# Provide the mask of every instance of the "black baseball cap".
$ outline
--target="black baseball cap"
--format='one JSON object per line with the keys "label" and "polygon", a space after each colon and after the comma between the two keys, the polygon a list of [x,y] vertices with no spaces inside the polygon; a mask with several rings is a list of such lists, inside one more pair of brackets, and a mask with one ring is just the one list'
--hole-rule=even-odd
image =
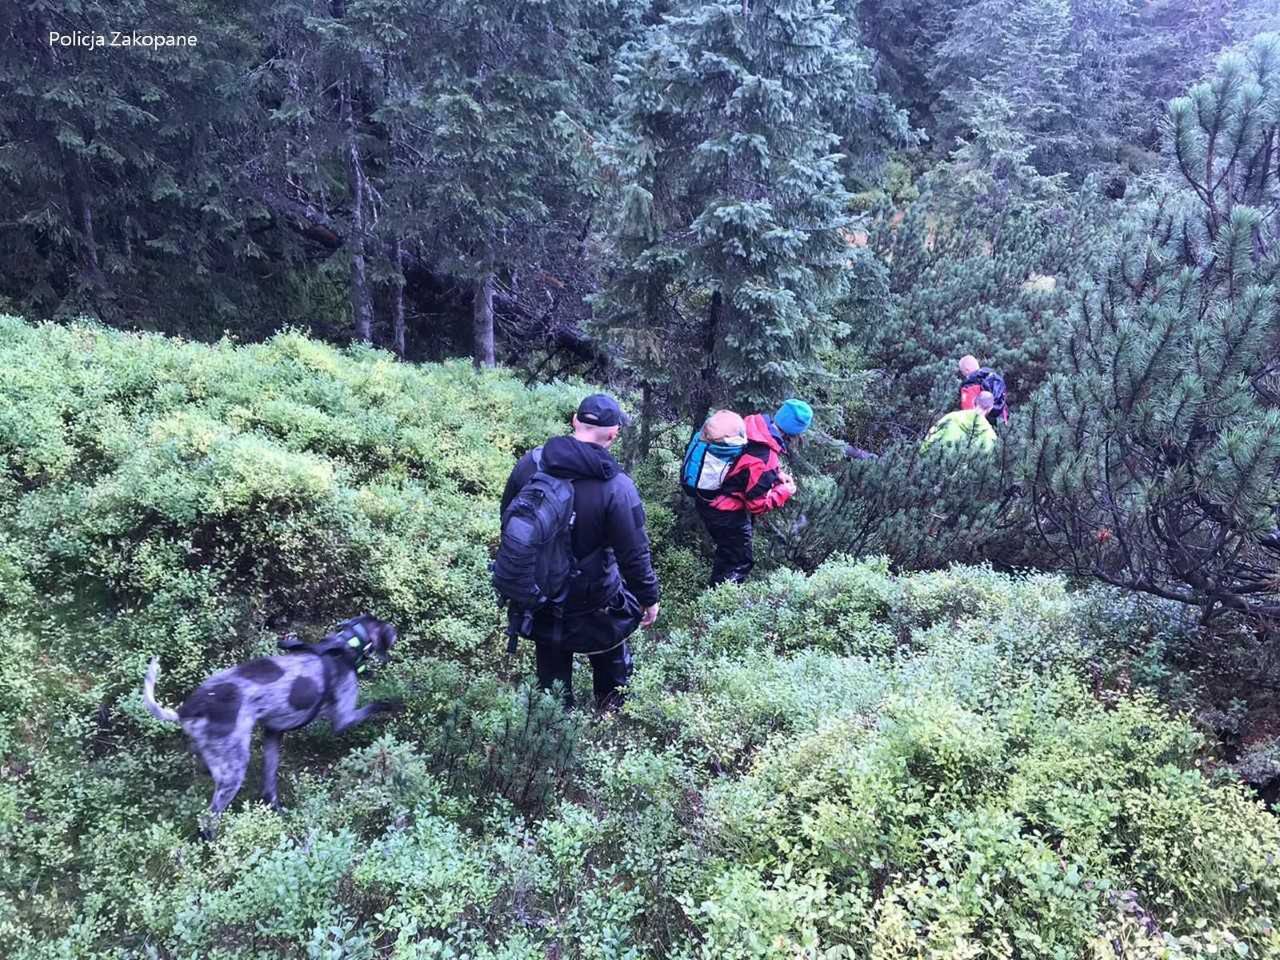
{"label": "black baseball cap", "polygon": [[583,423],[601,427],[626,426],[630,424],[630,419],[622,410],[616,400],[605,394],[593,394],[582,400],[577,410],[577,419]]}

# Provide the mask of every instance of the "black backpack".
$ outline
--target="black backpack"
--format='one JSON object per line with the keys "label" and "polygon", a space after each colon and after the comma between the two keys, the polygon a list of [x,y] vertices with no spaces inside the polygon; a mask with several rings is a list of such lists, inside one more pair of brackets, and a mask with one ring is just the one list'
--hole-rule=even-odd
{"label": "black backpack", "polygon": [[984,388],[993,394],[993,416],[1002,417],[1005,413],[1007,408],[1006,401],[1006,385],[1000,374],[987,370],[983,382]]}
{"label": "black backpack", "polygon": [[991,418],[995,420],[1004,420],[1008,418],[1006,385],[1000,374],[987,367],[982,367],[969,376],[963,383],[967,384],[980,384],[981,389],[991,393],[993,398],[993,406],[991,414]]}
{"label": "black backpack", "polygon": [[575,520],[573,482],[547,474],[541,468],[542,447],[532,451],[537,469],[504,511],[501,523],[501,537],[497,555],[491,567],[493,586],[499,597],[509,605],[509,650],[514,650],[516,636],[530,636],[534,613],[548,607],[552,609],[558,631],[575,562],[572,550],[572,533]]}

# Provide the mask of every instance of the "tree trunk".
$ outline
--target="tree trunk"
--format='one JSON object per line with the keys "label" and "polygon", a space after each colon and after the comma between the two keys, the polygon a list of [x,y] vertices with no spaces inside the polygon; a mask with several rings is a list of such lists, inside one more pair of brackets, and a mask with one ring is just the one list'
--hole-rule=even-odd
{"label": "tree trunk", "polygon": [[365,205],[365,182],[357,139],[349,77],[343,80],[342,89],[343,109],[347,125],[349,172],[353,201],[352,224],[352,254],[351,301],[355,338],[367,342],[372,342],[372,300],[367,277],[364,209]]}
{"label": "tree trunk", "polygon": [[69,156],[64,161],[64,182],[74,230],[79,234],[77,246],[78,262],[77,287],[87,296],[93,312],[100,321],[111,323],[113,319],[106,311],[110,300],[110,290],[101,265],[94,221],[90,187],[83,162],[79,156]]}
{"label": "tree trunk", "polygon": [[405,317],[404,306],[405,278],[403,270],[403,247],[401,238],[397,237],[394,246],[394,268],[393,331],[393,350],[402,361],[405,357]]}
{"label": "tree trunk", "polygon": [[651,441],[651,425],[653,418],[653,396],[652,385],[646,380],[642,386],[642,399],[639,446],[641,459],[646,458],[650,455]]}
{"label": "tree trunk", "polygon": [[642,383],[642,403],[640,415],[640,429],[638,437],[633,437],[630,431],[623,432],[622,447],[625,452],[624,472],[631,473],[639,460],[646,458],[649,454],[651,447],[651,426],[653,418],[653,396],[651,384],[647,381]]}
{"label": "tree trunk", "polygon": [[477,370],[486,367],[492,368],[496,365],[495,352],[493,303],[494,289],[494,273],[489,271],[475,279],[473,309],[473,341],[474,345],[473,362]]}
{"label": "tree trunk", "polygon": [[697,400],[693,411],[695,424],[703,422],[709,414],[714,397],[715,375],[715,349],[719,334],[722,319],[723,303],[721,291],[717,289],[713,292],[708,309],[708,317],[703,347],[704,351],[703,366]]}
{"label": "tree trunk", "polygon": [[81,268],[83,274],[96,289],[103,283],[92,210],[82,161],[79,157],[73,156],[66,160],[64,182],[74,224],[80,235]]}

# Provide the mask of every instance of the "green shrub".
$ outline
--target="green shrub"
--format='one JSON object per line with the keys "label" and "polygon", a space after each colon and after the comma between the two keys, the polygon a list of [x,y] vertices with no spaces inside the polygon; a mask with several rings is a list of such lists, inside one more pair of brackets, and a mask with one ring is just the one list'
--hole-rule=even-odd
{"label": "green shrub", "polygon": [[[663,444],[637,469],[665,588],[661,623],[633,639],[637,668],[622,714],[563,713],[556,699],[527,690],[532,650],[502,659],[501,618],[484,570],[497,532],[496,500],[515,455],[562,429],[580,389],[561,384],[527,390],[509,376],[456,363],[411,368],[367,347],[338,351],[289,332],[257,347],[201,346],[86,327],[32,327],[0,317],[0,533],[0,955],[17,960],[187,958],[310,960],[752,958],[1096,957],[1280,956],[1277,822],[1221,766],[1211,779],[1204,738],[1152,694],[1177,695],[1162,651],[1189,636],[1188,625],[1162,606],[1040,575],[965,568],[895,575],[884,559],[836,558],[807,576],[787,570],[705,592],[706,561],[689,542],[671,486],[676,455]],[[175,730],[144,711],[138,685],[148,657],[161,655],[160,700],[172,704],[213,668],[272,651],[281,628],[312,635],[363,608],[402,627],[394,662],[363,675],[362,698],[401,698],[405,713],[337,736],[320,724],[285,738],[281,813],[256,803],[259,760],[211,844],[193,834],[211,792]],[[1244,764],[1271,763],[1261,747]]]}
{"label": "green shrub", "polygon": [[[34,585],[55,592],[73,584],[81,596],[96,591],[103,614],[129,607],[140,613],[187,576],[200,577],[203,595],[225,595],[237,630],[281,617],[318,627],[368,605],[432,648],[457,655],[472,653],[500,627],[496,606],[478,591],[498,525],[493,501],[516,454],[560,430],[578,392],[565,387],[529,392],[498,374],[478,375],[461,364],[414,369],[368,348],[341,352],[288,333],[256,347],[202,346],[108,332],[94,327],[29,327],[6,317],[0,356],[9,372],[0,437],[6,483],[21,485],[12,517]],[[209,633],[197,669],[209,667],[228,652],[225,629]]]}

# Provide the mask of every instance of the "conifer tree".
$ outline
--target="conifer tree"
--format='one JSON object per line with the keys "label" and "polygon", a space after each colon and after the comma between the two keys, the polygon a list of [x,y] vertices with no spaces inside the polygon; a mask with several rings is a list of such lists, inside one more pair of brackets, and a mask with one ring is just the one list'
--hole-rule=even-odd
{"label": "conifer tree", "polygon": [[403,344],[406,263],[458,290],[455,298],[472,313],[471,353],[478,367],[496,362],[495,319],[501,302],[524,276],[535,275],[548,235],[574,220],[582,172],[570,163],[583,149],[584,40],[578,0],[536,4],[499,0],[458,3],[417,0],[331,0],[320,6],[281,0],[268,9],[269,38],[274,51],[269,77],[270,125],[252,172],[261,183],[286,184],[290,199],[341,227],[340,257],[345,269],[355,337],[370,339],[376,299],[388,299],[393,342]]}
{"label": "conifer tree", "polygon": [[945,98],[953,103],[951,115],[954,126],[940,131],[944,143],[966,137],[998,113],[1033,146],[1031,161],[1041,173],[1059,172],[1088,145],[1080,137],[1070,84],[1078,69],[1078,52],[1073,48],[1071,6],[1068,0],[980,0],[960,13],[946,42],[940,47],[938,71],[947,76]]}
{"label": "conifer tree", "polygon": [[642,382],[657,386],[681,413],[696,417],[714,402],[758,409],[786,393],[840,328],[831,310],[847,283],[849,195],[842,177],[841,124],[849,124],[849,105],[877,100],[867,58],[846,18],[821,0],[781,0],[769,4],[681,2],[624,53],[618,75],[618,118],[604,152],[618,179],[620,252],[611,283],[595,303],[601,326]]}
{"label": "conifer tree", "polygon": [[1037,528],[1062,563],[1108,582],[1197,605],[1210,617],[1225,610],[1270,618],[1280,615],[1280,590],[1276,578],[1280,539],[1276,518],[1280,465],[1280,361],[1277,357],[1280,226],[1276,205],[1280,134],[1280,38],[1272,34],[1221,60],[1212,75],[1169,105],[1167,147],[1175,188],[1155,189],[1128,220],[1105,269],[1077,300],[1068,335],[1056,357],[1057,372],[1035,399],[1026,465]]}
{"label": "conifer tree", "polygon": [[415,210],[433,223],[430,259],[445,271],[471,284],[473,309],[473,359],[478,367],[495,363],[495,298],[521,264],[536,259],[555,216],[567,219],[574,211],[575,155],[582,150],[588,121],[583,117],[582,5],[576,0],[532,4],[513,0],[448,0],[431,5],[432,37],[422,60],[419,87],[409,91],[404,107],[412,125],[427,134],[418,154],[426,158],[416,173]]}
{"label": "conifer tree", "polygon": [[948,156],[958,141],[968,141],[980,127],[1002,123],[1032,146],[1032,162],[1041,173],[1067,172],[1077,184],[1090,174],[1103,176],[1118,195],[1133,174],[1147,169],[1156,161],[1159,119],[1167,102],[1200,76],[1222,49],[1280,25],[1280,16],[1271,0],[862,0],[857,16],[878,56],[877,73],[898,100],[910,106],[912,119],[927,130],[936,156]]}
{"label": "conifer tree", "polygon": [[[767,515],[759,526],[762,538],[768,545],[767,558],[811,571],[834,555],[887,555],[893,563],[912,569],[937,568],[953,563],[1015,562],[1025,557],[1021,544],[1026,520],[1018,498],[1019,441],[1006,432],[993,454],[965,446],[921,448],[915,440],[896,443],[884,449],[878,459],[831,464],[817,473],[800,463],[805,472],[799,492],[786,510]],[[825,450],[802,453],[802,461],[817,452],[815,459],[828,457]]]}
{"label": "conifer tree", "polygon": [[0,290],[19,308],[39,316],[92,314],[106,320],[149,326],[173,323],[175,314],[199,313],[192,327],[199,333],[219,335],[236,310],[253,302],[254,265],[265,256],[245,210],[238,207],[221,171],[234,164],[233,141],[240,128],[240,108],[228,91],[246,54],[244,15],[222,4],[201,10],[196,46],[112,47],[135,24],[152,34],[189,36],[194,30],[194,6],[177,0],[54,0],[38,4],[0,4]]}
{"label": "conifer tree", "polygon": [[367,5],[340,0],[306,3],[278,0],[260,12],[272,56],[262,70],[255,93],[265,108],[266,120],[241,173],[250,181],[246,192],[257,195],[266,210],[274,206],[279,193],[310,213],[309,220],[326,224],[335,232],[335,245],[324,265],[346,291],[344,312],[349,320],[349,336],[370,342],[373,328],[373,278],[378,270],[378,244],[375,233],[379,214],[380,181],[374,155],[381,152],[378,134],[371,129],[370,114],[377,108],[381,85],[376,77],[374,56],[362,27],[368,23]]}

